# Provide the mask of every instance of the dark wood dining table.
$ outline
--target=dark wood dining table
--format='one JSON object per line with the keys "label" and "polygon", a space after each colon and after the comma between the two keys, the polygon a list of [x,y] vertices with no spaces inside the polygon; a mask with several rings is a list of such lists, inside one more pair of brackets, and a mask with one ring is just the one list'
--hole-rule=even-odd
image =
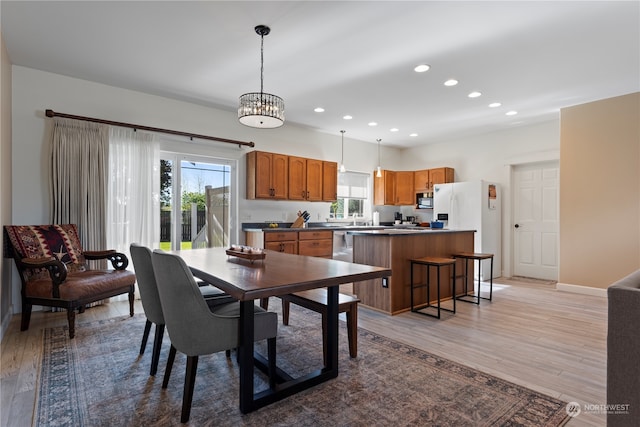
{"label": "dark wood dining table", "polygon": [[[221,289],[240,301],[240,311],[239,384],[239,406],[242,413],[247,413],[334,378],[338,376],[338,292],[340,284],[379,278],[382,287],[382,278],[391,276],[391,269],[336,260],[289,254],[266,250],[264,259],[255,261],[227,255],[225,248],[205,248],[171,252],[182,257],[195,276]],[[323,287],[327,287],[327,356],[324,367],[297,378],[292,377],[278,368],[279,379],[275,385],[259,392],[254,392],[254,371],[256,367],[266,370],[266,362],[263,356],[254,351],[254,314],[255,300]]]}

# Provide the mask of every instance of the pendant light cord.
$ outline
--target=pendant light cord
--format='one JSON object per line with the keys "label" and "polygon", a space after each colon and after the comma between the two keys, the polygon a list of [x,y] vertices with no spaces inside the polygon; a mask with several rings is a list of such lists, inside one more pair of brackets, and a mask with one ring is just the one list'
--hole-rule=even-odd
{"label": "pendant light cord", "polygon": [[264,64],[264,34],[261,34],[261,74],[260,78],[261,82],[261,88],[260,92],[262,95],[263,91],[263,84]]}

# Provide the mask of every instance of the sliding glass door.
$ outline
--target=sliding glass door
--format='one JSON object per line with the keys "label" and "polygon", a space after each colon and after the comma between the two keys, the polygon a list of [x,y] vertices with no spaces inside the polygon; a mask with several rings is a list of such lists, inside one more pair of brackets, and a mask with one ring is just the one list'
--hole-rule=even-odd
{"label": "sliding glass door", "polygon": [[165,250],[188,249],[203,247],[221,247],[229,245],[233,222],[231,216],[233,201],[232,197],[234,182],[232,171],[234,165],[232,160],[167,153],[161,153],[160,177],[161,189],[160,247]]}

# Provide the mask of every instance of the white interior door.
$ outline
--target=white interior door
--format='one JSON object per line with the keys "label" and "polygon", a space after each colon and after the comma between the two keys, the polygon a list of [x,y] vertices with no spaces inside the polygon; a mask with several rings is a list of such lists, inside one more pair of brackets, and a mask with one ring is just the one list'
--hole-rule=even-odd
{"label": "white interior door", "polygon": [[551,280],[558,280],[559,184],[559,165],[557,161],[518,166],[514,167],[514,226],[514,275],[528,277]]}

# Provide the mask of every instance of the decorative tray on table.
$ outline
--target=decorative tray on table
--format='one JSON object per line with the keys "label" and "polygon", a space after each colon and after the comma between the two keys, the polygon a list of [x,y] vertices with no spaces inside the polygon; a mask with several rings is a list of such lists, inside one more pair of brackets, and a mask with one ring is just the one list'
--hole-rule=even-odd
{"label": "decorative tray on table", "polygon": [[262,260],[266,258],[266,253],[262,249],[245,246],[240,246],[234,245],[225,251],[227,255],[249,260],[253,263],[256,260]]}

